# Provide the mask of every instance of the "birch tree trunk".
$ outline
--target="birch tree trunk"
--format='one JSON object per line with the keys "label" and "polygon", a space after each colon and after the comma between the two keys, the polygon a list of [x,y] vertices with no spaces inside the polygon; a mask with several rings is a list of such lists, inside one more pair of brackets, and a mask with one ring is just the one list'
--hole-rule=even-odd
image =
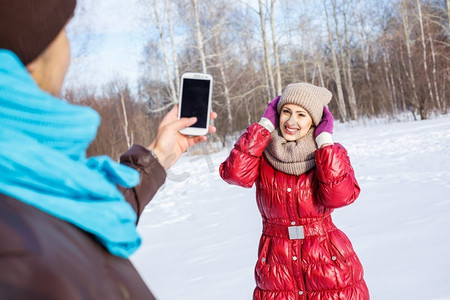
{"label": "birch tree trunk", "polygon": [[306,61],[305,56],[305,52],[302,48],[301,53],[301,58],[303,74],[303,81],[306,82],[308,81],[308,75],[307,75],[308,73]]}
{"label": "birch tree trunk", "polygon": [[204,47],[204,42],[203,35],[201,30],[199,17],[198,10],[198,4],[197,0],[191,0],[191,2],[193,6],[194,15],[195,31],[195,36],[197,47],[199,52],[201,65],[203,73],[207,73],[207,69],[206,58]]}
{"label": "birch tree trunk", "polygon": [[[430,98],[430,102],[434,100],[431,82],[429,76],[428,72],[427,55],[427,49],[423,23],[423,16],[422,11],[421,4],[419,0],[416,0],[418,12],[419,26],[420,24],[421,39],[423,51],[422,50],[423,56],[423,63],[425,75],[427,83],[428,90]],[[425,112],[426,110],[427,112],[428,105],[426,99],[423,104]]]}
{"label": "birch tree trunk", "polygon": [[342,121],[347,119],[346,107],[343,94],[342,85],[339,67],[334,47],[333,46],[333,38],[332,33],[330,27],[328,13],[327,9],[326,0],[324,0],[323,3],[326,17],[326,21],[328,33],[328,38],[331,52],[331,56],[333,64],[333,68],[334,80],[335,80],[338,94],[337,104],[339,113]]}
{"label": "birch tree trunk", "polygon": [[412,89],[413,95],[413,103],[414,109],[418,110],[422,113],[418,98],[416,85],[413,67],[412,62],[412,57],[410,44],[409,23],[407,7],[407,0],[402,0],[401,5],[402,17],[402,21],[404,32],[405,43],[407,51],[408,68],[407,75],[409,78]]}
{"label": "birch tree trunk", "polygon": [[429,21],[430,16],[428,15],[426,19],[428,32],[428,40],[430,44],[431,55],[432,59],[432,68],[433,82],[435,94],[435,99],[439,110],[442,114],[444,111],[443,109],[444,103],[441,104],[440,95],[437,84],[437,79],[436,58],[436,54],[434,46],[434,42],[432,36]]}
{"label": "birch tree trunk", "polygon": [[358,120],[358,111],[356,97],[354,89],[353,82],[351,62],[351,48],[348,36],[347,20],[346,7],[346,0],[343,0],[344,10],[343,8],[344,28],[344,35],[345,47],[344,51],[345,59],[345,67],[347,71],[347,83],[348,91],[350,98],[350,108],[352,120]]}
{"label": "birch tree trunk", "polygon": [[[303,74],[303,80],[304,82],[308,82],[308,74],[307,65],[305,57],[305,51],[304,47],[302,47],[301,52],[301,58]],[[304,33],[302,29],[301,39],[303,45],[305,45],[304,38]],[[314,78],[315,74],[313,74],[313,78]],[[313,82],[314,79],[312,79]],[[310,48],[310,45],[309,46]]]}
{"label": "birch tree trunk", "polygon": [[258,0],[259,10],[258,12],[259,14],[261,24],[261,28],[263,43],[264,51],[265,63],[267,70],[267,78],[269,89],[269,93],[270,99],[276,98],[275,97],[275,90],[273,73],[271,63],[269,50],[269,46],[266,33],[265,21],[262,6],[262,0]]}
{"label": "birch tree trunk", "polygon": [[153,0],[153,7],[154,15],[161,42],[162,49],[164,57],[165,66],[166,68],[167,80],[169,84],[171,102],[173,103],[177,103],[178,101],[178,95],[176,90],[175,90],[173,74],[171,65],[169,59],[169,55],[165,40],[165,36],[162,23],[158,13],[157,5],[155,0]]}
{"label": "birch tree trunk", "polygon": [[169,29],[170,34],[170,38],[172,53],[172,59],[173,67],[175,74],[175,85],[177,98],[177,100],[180,94],[180,82],[179,78],[180,78],[179,68],[177,54],[177,48],[178,48],[175,43],[173,26],[172,22],[171,11],[170,5],[168,0],[165,0],[165,5],[167,14]]}
{"label": "birch tree trunk", "polygon": [[225,63],[223,57],[224,56],[220,54],[220,47],[219,43],[218,34],[215,34],[214,37],[215,47],[216,51],[219,62],[218,66],[220,73],[224,91],[223,90],[223,95],[225,99],[225,103],[227,115],[228,125],[226,132],[228,134],[232,131],[233,127],[233,119],[231,107],[230,91],[228,87],[228,82],[225,69]]}
{"label": "birch tree trunk", "polygon": [[128,120],[126,108],[125,103],[124,96],[122,91],[119,92],[120,98],[124,120],[123,128],[126,140],[128,150],[132,145],[133,143],[133,141],[131,137],[130,139],[128,125]]}
{"label": "birch tree trunk", "polygon": [[[388,51],[386,52],[387,56],[386,55],[388,69],[390,82],[391,82],[392,91],[393,101],[394,102],[392,106],[394,110],[393,109],[393,113],[397,113],[398,112],[399,104],[397,93],[397,90],[394,78],[393,72],[393,68],[391,64],[391,61],[389,52]],[[402,102],[400,103],[403,110],[405,107],[404,98],[402,98]]]}
{"label": "birch tree trunk", "polygon": [[[323,76],[322,67],[323,62],[319,54],[319,51],[314,51],[314,68],[318,67],[317,68],[319,77],[319,80],[320,86],[325,87],[325,84]],[[312,84],[314,84],[314,76],[313,75]],[[312,50],[312,47],[311,48]]]}
{"label": "birch tree trunk", "polygon": [[446,0],[447,7],[447,11],[448,25],[448,30],[450,33],[450,0]]}
{"label": "birch tree trunk", "polygon": [[370,50],[367,37],[365,33],[365,19],[363,11],[362,0],[359,0],[359,22],[360,26],[356,27],[358,28],[358,33],[360,37],[362,46],[361,45],[362,50],[362,54],[364,67],[365,71],[365,78],[369,86],[371,81],[370,77],[369,68],[369,50]]}
{"label": "birch tree trunk", "polygon": [[[406,107],[412,111],[413,117],[415,121],[417,120],[416,113],[416,109],[417,109],[416,105],[415,100],[410,98],[409,96],[407,100],[405,100],[405,90],[403,85],[403,81],[399,83],[400,91],[400,95],[404,104],[404,107]],[[408,68],[405,63],[404,52],[403,54],[403,49],[400,49],[399,54],[400,52],[400,62],[398,68],[399,72],[401,71],[400,70],[404,70],[405,73],[409,83],[406,85],[408,85],[408,89],[410,89],[410,85],[411,79],[409,75]],[[403,43],[405,41],[401,41],[399,36],[399,43]],[[403,68],[403,69],[400,68],[400,63]]]}
{"label": "birch tree trunk", "polygon": [[319,62],[318,67],[318,71],[319,75],[320,83],[322,87],[325,87],[325,85],[322,73],[321,65]]}
{"label": "birch tree trunk", "polygon": [[276,84],[275,85],[275,95],[281,95],[282,91],[281,70],[280,69],[279,56],[277,42],[276,34],[276,30],[274,22],[274,4],[276,0],[271,0],[270,11],[270,20],[272,36],[275,65]]}
{"label": "birch tree trunk", "polygon": [[268,71],[267,63],[263,59],[262,64],[264,72],[264,76],[266,83],[266,87],[269,87],[267,88],[266,89],[267,93],[267,97],[270,99],[274,99],[272,97],[270,86]]}
{"label": "birch tree trunk", "polygon": [[[339,54],[340,66],[343,70],[344,80],[344,84],[346,84],[347,86],[348,80],[347,74],[345,66],[346,65],[345,60],[345,52],[342,45],[341,39],[341,35],[339,31],[339,21],[337,17],[337,7],[336,0],[330,0],[332,5],[333,11],[333,17],[335,26],[334,31],[335,31],[336,39],[339,51]],[[332,47],[332,44],[330,44],[330,47]]]}
{"label": "birch tree trunk", "polygon": [[386,38],[383,38],[383,57],[384,67],[385,79],[389,92],[389,96],[391,104],[393,114],[396,114],[397,110],[397,106],[396,93],[395,83],[392,76],[392,70],[391,66],[390,61],[389,51],[386,44]]}
{"label": "birch tree trunk", "polygon": [[[371,87],[371,78],[369,70],[369,62],[370,48],[368,38],[366,34],[365,25],[365,12],[363,6],[362,0],[358,0],[359,10],[358,14],[354,4],[353,7],[353,11],[354,19],[358,21],[356,25],[356,30],[360,40],[360,48],[362,55],[363,62],[365,75],[365,83],[368,89]],[[374,115],[375,114],[374,103],[374,99],[373,94],[369,94],[369,97],[365,97],[367,98],[363,100],[368,102],[369,110],[369,114]]]}

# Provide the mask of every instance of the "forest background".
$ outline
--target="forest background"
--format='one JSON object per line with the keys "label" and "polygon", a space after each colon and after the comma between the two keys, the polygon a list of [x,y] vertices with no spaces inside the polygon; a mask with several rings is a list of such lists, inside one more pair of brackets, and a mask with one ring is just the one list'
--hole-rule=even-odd
{"label": "forest background", "polygon": [[[218,131],[209,138],[209,142],[193,150],[205,153],[232,142],[240,132],[250,124],[259,120],[269,101],[279,95],[288,83],[303,81],[326,87],[333,92],[333,100],[328,107],[339,122],[380,117],[395,120],[401,115],[407,114],[418,121],[449,112],[450,100],[450,0],[296,0],[160,0],[122,1],[122,6],[133,5],[139,16],[131,16],[140,27],[136,34],[123,35],[120,42],[133,47],[119,58],[120,66],[101,75],[104,80],[89,80],[89,72],[96,73],[95,64],[100,62],[85,60],[95,48],[97,16],[90,14],[99,3],[85,0],[79,0],[76,13],[68,31],[72,44],[72,65],[64,88],[64,98],[73,103],[91,106],[100,113],[102,120],[97,137],[88,150],[88,155],[107,154],[116,158],[134,143],[148,146],[155,136],[160,120],[178,100],[180,89],[180,74],[186,71],[196,71],[212,74],[214,78],[213,108],[220,116],[215,122]],[[110,15],[107,23],[111,26],[125,27],[131,24]],[[124,79],[120,72],[131,72],[135,75]]]}

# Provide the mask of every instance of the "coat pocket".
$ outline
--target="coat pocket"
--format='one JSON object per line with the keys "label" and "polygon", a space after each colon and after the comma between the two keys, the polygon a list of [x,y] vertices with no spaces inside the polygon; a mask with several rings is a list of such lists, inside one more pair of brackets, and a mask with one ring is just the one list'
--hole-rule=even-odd
{"label": "coat pocket", "polygon": [[350,241],[347,236],[343,232],[338,229],[336,229],[328,234],[329,239],[331,248],[335,254],[339,256],[342,260],[347,261],[351,256],[355,255],[353,247]]}
{"label": "coat pocket", "polygon": [[285,239],[268,237],[263,235],[261,238],[258,255],[258,260],[255,269],[255,278],[257,287],[263,290],[290,290],[295,288],[294,286],[295,280],[292,272],[292,268],[286,263],[287,257],[285,249]]}

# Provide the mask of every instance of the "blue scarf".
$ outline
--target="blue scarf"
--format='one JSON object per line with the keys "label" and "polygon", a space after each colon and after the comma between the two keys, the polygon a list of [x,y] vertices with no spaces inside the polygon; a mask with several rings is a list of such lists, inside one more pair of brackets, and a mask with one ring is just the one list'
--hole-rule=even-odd
{"label": "blue scarf", "polygon": [[135,186],[139,180],[139,172],[120,164],[105,156],[86,158],[86,149],[95,137],[100,121],[99,115],[91,108],[73,105],[54,97],[40,89],[15,54],[7,50],[0,49],[0,193],[10,196],[70,223],[91,234],[114,255],[128,257],[139,247],[141,240],[136,231],[136,214],[116,187],[116,184],[129,188]]}

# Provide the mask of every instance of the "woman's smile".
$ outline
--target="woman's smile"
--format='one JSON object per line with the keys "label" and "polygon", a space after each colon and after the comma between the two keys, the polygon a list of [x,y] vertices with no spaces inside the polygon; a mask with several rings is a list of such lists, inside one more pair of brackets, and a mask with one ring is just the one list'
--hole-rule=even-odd
{"label": "woman's smile", "polygon": [[298,131],[299,129],[298,128],[294,128],[287,126],[285,126],[285,128],[286,134],[293,135],[295,135]]}
{"label": "woman's smile", "polygon": [[312,125],[312,119],[308,112],[300,106],[295,104],[288,103],[283,106],[280,113],[280,123],[279,123],[282,135],[288,141],[295,141],[303,137],[308,132]]}

